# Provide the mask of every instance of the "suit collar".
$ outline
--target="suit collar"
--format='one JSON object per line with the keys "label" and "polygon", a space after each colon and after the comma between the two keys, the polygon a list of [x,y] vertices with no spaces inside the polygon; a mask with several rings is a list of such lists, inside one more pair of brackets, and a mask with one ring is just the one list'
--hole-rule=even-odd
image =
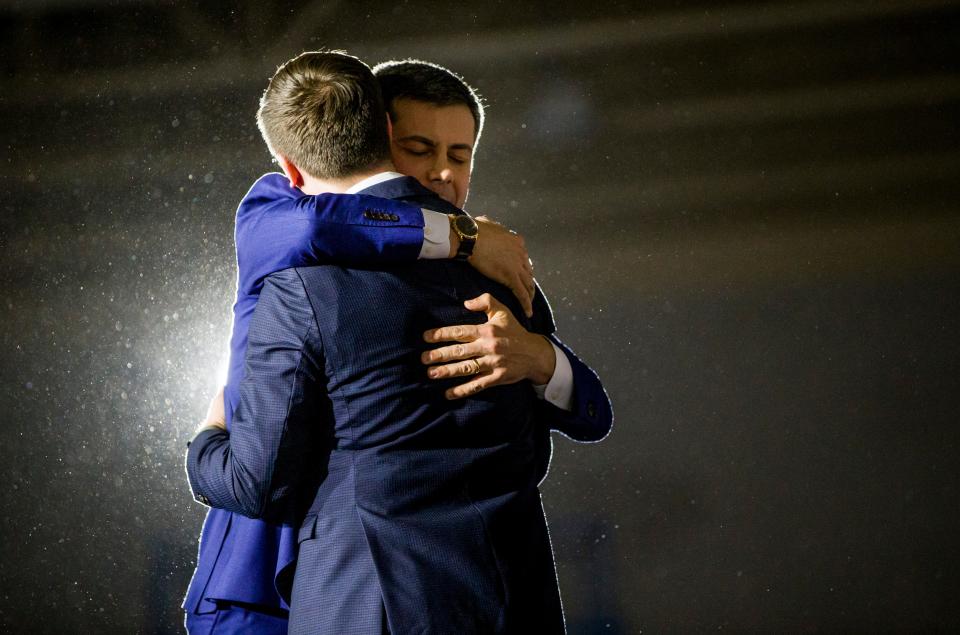
{"label": "suit collar", "polygon": [[404,176],[377,182],[356,193],[377,197],[404,201],[431,210],[448,214],[463,214],[462,210],[444,200],[435,193],[421,185],[415,178]]}
{"label": "suit collar", "polygon": [[377,197],[394,199],[398,198],[421,197],[426,196],[431,197],[436,196],[433,192],[422,186],[416,179],[406,176],[400,175],[395,178],[378,182],[357,192],[358,193]]}
{"label": "suit collar", "polygon": [[398,178],[402,178],[404,175],[394,171],[383,171],[356,183],[344,192],[346,194],[355,194],[382,182]]}

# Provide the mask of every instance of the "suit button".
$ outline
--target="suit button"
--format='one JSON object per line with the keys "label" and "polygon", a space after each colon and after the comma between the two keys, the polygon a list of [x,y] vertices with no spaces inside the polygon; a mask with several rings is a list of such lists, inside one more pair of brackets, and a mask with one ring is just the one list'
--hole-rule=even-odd
{"label": "suit button", "polygon": [[372,212],[369,210],[365,210],[363,214],[364,217],[369,219],[372,218]]}
{"label": "suit button", "polygon": [[394,222],[399,221],[399,216],[395,214],[390,214],[389,219],[389,220],[394,221]]}
{"label": "suit button", "polygon": [[592,419],[596,417],[596,408],[594,402],[590,401],[587,404],[586,410],[588,417]]}

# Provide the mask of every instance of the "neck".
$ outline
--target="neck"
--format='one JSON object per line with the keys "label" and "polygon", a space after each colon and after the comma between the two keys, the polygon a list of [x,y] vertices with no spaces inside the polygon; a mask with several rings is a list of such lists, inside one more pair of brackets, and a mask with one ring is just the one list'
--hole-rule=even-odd
{"label": "neck", "polygon": [[341,193],[345,192],[354,185],[374,175],[387,171],[396,171],[391,161],[386,161],[368,169],[340,179],[320,179],[302,172],[303,184],[300,188],[305,194],[312,195],[327,193]]}

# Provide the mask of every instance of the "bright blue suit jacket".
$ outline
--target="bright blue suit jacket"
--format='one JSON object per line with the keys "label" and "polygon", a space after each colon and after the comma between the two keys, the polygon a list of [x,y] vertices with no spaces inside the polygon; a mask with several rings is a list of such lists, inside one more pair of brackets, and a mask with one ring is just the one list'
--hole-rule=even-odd
{"label": "bright blue suit jacket", "polygon": [[[230,368],[225,394],[228,425],[232,425],[233,414],[239,403],[239,385],[245,373],[243,363],[250,319],[267,275],[291,267],[333,262],[354,265],[415,262],[423,240],[421,205],[437,209],[445,205],[408,178],[384,182],[358,195],[308,196],[290,186],[281,174],[268,174],[257,181],[242,201],[237,216],[238,293],[234,313]],[[216,508],[209,511],[201,536],[197,568],[184,602],[184,610],[199,612],[215,611],[214,599],[286,609],[296,554],[296,520],[270,523]],[[539,399],[534,406],[538,421],[579,441],[597,441],[607,434],[612,424],[612,413],[606,394],[595,374],[554,337],[571,362],[575,383],[574,410],[569,413]],[[553,321],[542,293],[537,293],[537,312],[541,318],[539,332],[553,333]],[[539,475],[546,475],[550,451],[540,454]],[[205,494],[195,488],[196,499],[206,503]]]}

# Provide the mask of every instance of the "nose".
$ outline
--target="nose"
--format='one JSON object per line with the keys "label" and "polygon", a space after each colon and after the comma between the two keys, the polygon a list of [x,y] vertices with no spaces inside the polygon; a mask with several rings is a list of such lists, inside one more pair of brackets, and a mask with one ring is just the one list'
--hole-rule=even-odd
{"label": "nose", "polygon": [[429,179],[432,181],[438,181],[444,183],[449,183],[452,179],[452,172],[446,159],[446,157],[437,157],[429,172]]}

